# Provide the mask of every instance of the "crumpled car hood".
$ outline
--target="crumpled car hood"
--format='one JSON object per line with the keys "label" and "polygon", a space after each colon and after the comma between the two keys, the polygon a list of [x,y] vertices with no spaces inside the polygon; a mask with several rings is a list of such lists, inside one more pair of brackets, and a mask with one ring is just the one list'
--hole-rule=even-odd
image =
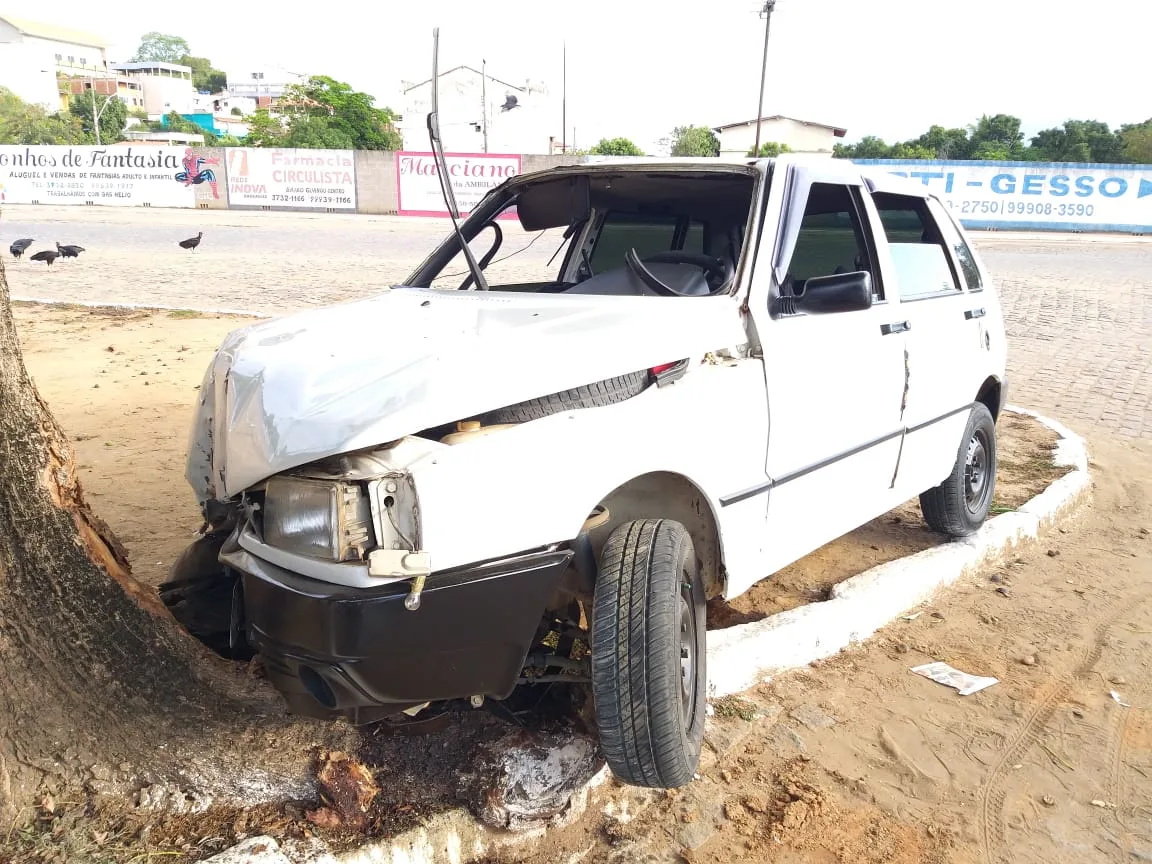
{"label": "crumpled car hood", "polygon": [[324,307],[241,328],[225,338],[205,376],[191,436],[186,476],[200,500],[225,499],[274,474],[330,456],[373,446],[528,399],[747,342],[735,301],[731,297],[703,298],[618,297],[435,290],[396,286],[366,300]]}

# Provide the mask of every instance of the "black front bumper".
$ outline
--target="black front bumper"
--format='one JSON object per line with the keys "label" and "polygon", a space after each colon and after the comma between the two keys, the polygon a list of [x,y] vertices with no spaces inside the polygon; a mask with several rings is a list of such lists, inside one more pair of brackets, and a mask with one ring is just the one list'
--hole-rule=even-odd
{"label": "black front bumper", "polygon": [[298,576],[235,547],[224,555],[228,565],[241,571],[248,640],[261,654],[269,678],[295,713],[322,718],[345,716],[355,722],[368,722],[425,702],[481,695],[501,700],[512,692],[548,601],[573,554],[568,548],[534,552],[430,574],[417,611],[405,609],[408,582],[370,589],[350,588]]}

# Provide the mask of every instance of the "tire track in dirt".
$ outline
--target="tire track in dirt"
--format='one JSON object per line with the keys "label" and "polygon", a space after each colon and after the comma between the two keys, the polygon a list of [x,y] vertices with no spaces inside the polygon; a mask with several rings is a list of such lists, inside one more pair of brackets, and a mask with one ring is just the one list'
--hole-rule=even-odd
{"label": "tire track in dirt", "polygon": [[1146,601],[1148,596],[1139,596],[1132,602],[1125,603],[1126,598],[1120,598],[1108,605],[1092,632],[1093,636],[1080,662],[1071,674],[1056,682],[1034,708],[995,762],[979,794],[980,840],[982,857],[986,864],[1010,864],[1010,858],[997,850],[1003,843],[1003,808],[1006,796],[1002,786],[1006,766],[1013,764],[1036,744],[1058,706],[1068,694],[1075,680],[1089,674],[1101,658],[1108,633],[1124,612],[1131,613]]}

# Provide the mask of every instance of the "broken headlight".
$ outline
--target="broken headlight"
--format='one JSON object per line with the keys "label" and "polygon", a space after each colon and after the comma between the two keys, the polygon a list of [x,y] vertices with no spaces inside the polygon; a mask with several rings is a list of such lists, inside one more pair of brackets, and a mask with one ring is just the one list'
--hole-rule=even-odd
{"label": "broken headlight", "polygon": [[335,561],[361,560],[373,541],[371,506],[359,484],[316,480],[293,477],[274,477],[267,481],[263,511],[263,536],[268,545],[288,552]]}

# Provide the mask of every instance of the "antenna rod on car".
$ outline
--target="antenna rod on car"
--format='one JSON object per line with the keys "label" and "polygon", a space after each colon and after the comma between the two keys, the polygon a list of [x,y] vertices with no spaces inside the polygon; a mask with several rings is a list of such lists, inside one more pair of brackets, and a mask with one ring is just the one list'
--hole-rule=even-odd
{"label": "antenna rod on car", "polygon": [[431,111],[427,117],[427,125],[435,159],[443,197],[448,209],[456,235],[464,255],[477,290],[488,291],[489,287],[477,262],[469,246],[464,237],[459,224],[459,212],[449,177],[440,134],[438,111],[438,77],[439,27],[433,29],[434,44],[431,101]]}

